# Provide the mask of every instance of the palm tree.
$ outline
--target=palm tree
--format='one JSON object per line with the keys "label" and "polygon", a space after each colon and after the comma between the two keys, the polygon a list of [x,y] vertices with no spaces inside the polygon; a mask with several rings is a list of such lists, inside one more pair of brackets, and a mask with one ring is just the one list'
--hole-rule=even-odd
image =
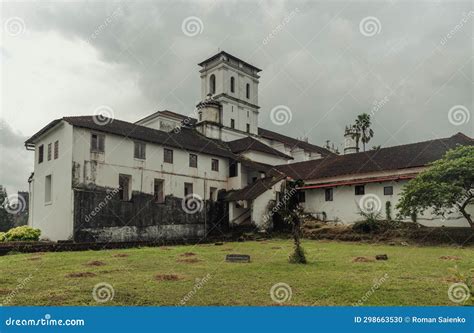
{"label": "palm tree", "polygon": [[365,147],[366,145],[371,139],[374,135],[374,131],[370,128],[371,124],[370,115],[366,113],[365,113],[358,115],[354,126],[353,126],[356,131],[360,137],[360,139],[363,144],[363,149],[365,153]]}

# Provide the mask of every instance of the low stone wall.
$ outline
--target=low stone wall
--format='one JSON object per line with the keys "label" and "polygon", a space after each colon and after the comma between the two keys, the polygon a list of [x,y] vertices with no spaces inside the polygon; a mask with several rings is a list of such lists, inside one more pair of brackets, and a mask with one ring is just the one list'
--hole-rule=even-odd
{"label": "low stone wall", "polygon": [[74,224],[73,241],[78,242],[124,242],[168,240],[195,239],[203,238],[216,225],[222,224],[222,218],[214,214],[216,203],[202,202],[202,209],[188,214],[182,207],[182,199],[169,196],[165,197],[165,203],[155,203],[152,195],[134,192],[130,201],[119,200],[113,191],[102,189],[88,190],[90,189],[74,189]]}

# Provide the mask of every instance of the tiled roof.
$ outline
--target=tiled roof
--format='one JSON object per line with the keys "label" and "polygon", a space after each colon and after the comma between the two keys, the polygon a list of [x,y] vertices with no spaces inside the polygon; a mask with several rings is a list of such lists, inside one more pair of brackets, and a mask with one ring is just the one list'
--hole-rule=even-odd
{"label": "tiled roof", "polygon": [[63,120],[74,126],[117,135],[133,139],[191,151],[204,153],[212,155],[236,159],[235,155],[223,145],[202,135],[193,129],[183,128],[177,132],[166,132],[135,124],[119,120],[105,119],[99,123],[94,116],[78,116],[76,117],[63,117],[52,122],[45,127],[26,141],[25,144],[33,144],[36,139],[60,121]]}
{"label": "tiled roof", "polygon": [[272,188],[273,185],[285,178],[285,176],[282,175],[274,177],[268,177],[260,179],[253,183],[239,190],[229,191],[226,195],[224,200],[228,201],[253,200],[259,196],[266,191]]}
{"label": "tiled roof", "polygon": [[461,133],[457,133],[451,137],[378,149],[364,152],[342,155],[334,155],[320,159],[278,166],[276,167],[278,170],[295,179],[312,180],[338,176],[404,169],[425,166],[429,163],[442,158],[446,151],[461,145],[474,145],[473,139]]}
{"label": "tiled roof", "polygon": [[327,149],[311,144],[310,143],[293,138],[284,135],[265,129],[258,127],[258,135],[267,139],[283,142],[283,143],[291,148],[300,148],[310,152],[314,152],[320,154],[323,156],[336,155]]}
{"label": "tiled roof", "polygon": [[287,159],[293,159],[292,157],[285,154],[251,137],[247,137],[229,142],[226,142],[230,149],[234,153],[240,153],[252,150],[261,152],[281,157]]}
{"label": "tiled roof", "polygon": [[188,116],[182,114],[167,110],[162,110],[164,111],[158,111],[147,116],[135,122],[136,123],[143,122],[141,121],[152,119],[157,117],[161,115],[171,117],[183,121],[187,119],[187,121],[188,125],[192,126],[193,125],[197,122],[197,119],[192,117]]}

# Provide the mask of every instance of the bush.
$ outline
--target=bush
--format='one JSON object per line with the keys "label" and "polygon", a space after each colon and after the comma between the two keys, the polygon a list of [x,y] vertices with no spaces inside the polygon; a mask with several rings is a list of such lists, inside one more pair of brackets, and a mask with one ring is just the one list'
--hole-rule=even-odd
{"label": "bush", "polygon": [[380,230],[380,226],[377,222],[377,221],[370,220],[366,220],[364,221],[360,221],[353,224],[352,228],[355,232],[364,233],[374,233],[379,231]]}
{"label": "bush", "polygon": [[0,232],[0,242],[4,242],[6,240],[5,237],[5,232]]}
{"label": "bush", "polygon": [[306,257],[304,251],[304,249],[300,246],[295,246],[294,251],[294,253],[290,255],[289,260],[290,263],[305,264],[307,263]]}
{"label": "bush", "polygon": [[5,233],[5,240],[8,241],[38,241],[40,236],[41,232],[39,229],[35,229],[27,226],[22,226],[11,229]]}

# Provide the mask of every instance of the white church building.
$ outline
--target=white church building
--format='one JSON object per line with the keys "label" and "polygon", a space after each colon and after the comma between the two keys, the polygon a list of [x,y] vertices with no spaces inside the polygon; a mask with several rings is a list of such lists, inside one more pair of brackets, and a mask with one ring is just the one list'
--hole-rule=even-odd
{"label": "white church building", "polygon": [[[42,237],[52,240],[99,241],[127,241],[201,237],[223,226],[252,225],[258,228],[268,227],[269,203],[279,200],[282,185],[288,178],[305,180],[299,196],[306,211],[321,219],[343,223],[352,223],[360,219],[359,210],[366,200],[372,200],[384,214],[386,202],[390,202],[394,212],[403,185],[433,161],[441,158],[446,151],[459,145],[474,145],[474,140],[460,133],[445,138],[363,152],[354,152],[354,141],[347,135],[345,153],[340,156],[331,150],[258,127],[259,112],[258,91],[260,69],[226,52],[220,52],[199,64],[201,81],[201,101],[192,112],[181,114],[169,111],[159,111],[133,123],[96,116],[68,116],[52,121],[25,142],[26,149],[34,151],[34,172],[29,180],[29,225],[42,230]],[[469,226],[458,213],[447,219],[429,215],[419,217],[417,222],[430,226]]]}

